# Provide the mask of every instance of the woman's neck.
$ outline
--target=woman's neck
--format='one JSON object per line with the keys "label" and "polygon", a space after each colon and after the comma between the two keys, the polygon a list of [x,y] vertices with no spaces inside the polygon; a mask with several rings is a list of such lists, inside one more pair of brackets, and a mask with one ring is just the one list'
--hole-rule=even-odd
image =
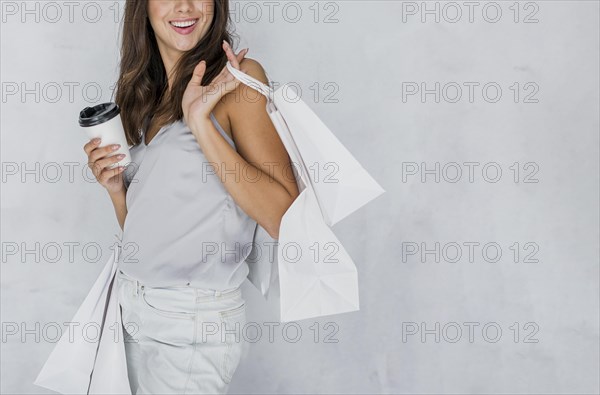
{"label": "woman's neck", "polygon": [[175,66],[177,62],[181,57],[183,53],[179,51],[170,51],[163,47],[159,43],[159,50],[163,64],[166,73],[168,84],[167,88],[170,92],[173,82],[174,76],[173,74]]}

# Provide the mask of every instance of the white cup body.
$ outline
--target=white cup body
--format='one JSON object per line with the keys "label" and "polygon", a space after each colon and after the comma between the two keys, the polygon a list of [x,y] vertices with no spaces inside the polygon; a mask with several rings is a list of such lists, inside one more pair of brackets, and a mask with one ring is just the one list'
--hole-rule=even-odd
{"label": "white cup body", "polygon": [[97,125],[87,127],[83,127],[89,139],[100,138],[101,140],[99,147],[104,147],[113,144],[120,144],[120,148],[107,156],[110,157],[120,154],[125,154],[125,157],[120,161],[108,166],[111,170],[118,166],[126,166],[132,162],[131,156],[124,130],[122,124],[120,114],[118,114],[108,121]]}

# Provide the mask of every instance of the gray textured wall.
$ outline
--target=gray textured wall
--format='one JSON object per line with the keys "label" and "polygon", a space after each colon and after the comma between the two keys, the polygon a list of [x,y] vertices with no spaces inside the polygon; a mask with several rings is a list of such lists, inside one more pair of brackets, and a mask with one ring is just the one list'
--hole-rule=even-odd
{"label": "gray textured wall", "polygon": [[[246,353],[232,382],[231,393],[599,393],[598,207],[599,11],[598,1],[473,2],[471,22],[466,3],[366,1],[276,2],[271,19],[267,2],[232,2],[243,43],[276,83],[298,82],[304,99],[388,192],[333,228],[359,268],[361,311],[300,322],[302,336],[293,343],[278,326],[270,343],[263,323],[271,318],[267,306],[250,283],[243,284],[249,320],[259,323],[266,332]],[[108,195],[101,186],[83,179],[85,140],[76,122],[77,111],[85,106],[109,100],[117,72],[118,44],[113,1],[75,3],[72,23],[66,3],[2,1],[1,47],[2,89],[1,143],[2,165],[2,393],[41,393],[32,382],[53,346],[45,325],[70,319],[107,258],[118,227]],[[94,3],[103,13],[94,24]],[[103,253],[95,262],[95,245]],[[69,180],[69,162],[76,173]],[[295,22],[296,8],[303,12]],[[102,89],[97,99],[94,85]],[[68,243],[76,243],[70,255]],[[9,331],[16,322],[19,331]]]}

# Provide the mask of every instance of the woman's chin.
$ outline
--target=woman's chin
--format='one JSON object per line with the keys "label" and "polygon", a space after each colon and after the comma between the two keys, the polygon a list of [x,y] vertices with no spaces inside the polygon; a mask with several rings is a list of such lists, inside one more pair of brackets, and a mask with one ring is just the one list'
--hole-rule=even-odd
{"label": "woman's chin", "polygon": [[187,52],[191,50],[195,47],[197,43],[187,42],[185,43],[176,43],[170,47],[175,51],[182,52]]}

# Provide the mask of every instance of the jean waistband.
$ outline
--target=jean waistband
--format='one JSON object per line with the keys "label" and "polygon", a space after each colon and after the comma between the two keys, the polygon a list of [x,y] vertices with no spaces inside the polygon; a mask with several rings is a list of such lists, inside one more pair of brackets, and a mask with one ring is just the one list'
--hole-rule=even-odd
{"label": "jean waistband", "polygon": [[241,287],[227,289],[225,290],[219,290],[195,287],[187,285],[177,286],[149,286],[136,279],[131,277],[123,272],[119,269],[117,269],[117,276],[120,281],[126,281],[133,285],[135,293],[139,293],[145,289],[155,289],[176,291],[193,292],[195,293],[196,297],[219,298],[220,299],[238,296],[241,296]]}

